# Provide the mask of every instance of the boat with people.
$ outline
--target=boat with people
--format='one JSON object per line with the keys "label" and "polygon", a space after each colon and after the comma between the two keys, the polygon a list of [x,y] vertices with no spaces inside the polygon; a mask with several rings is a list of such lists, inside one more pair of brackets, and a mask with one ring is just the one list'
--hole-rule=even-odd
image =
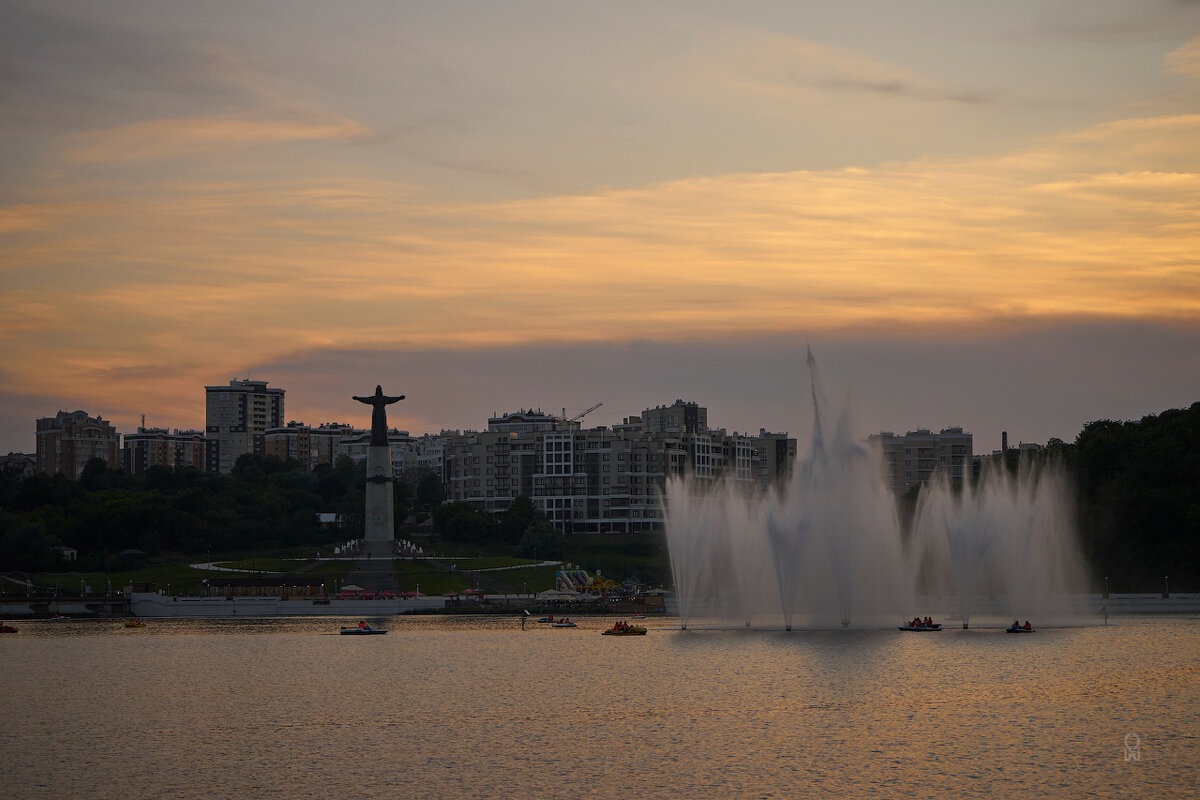
{"label": "boat with people", "polygon": [[364,621],[359,623],[357,626],[341,627],[340,632],[341,635],[381,635],[389,632],[385,629],[375,629]]}
{"label": "boat with people", "polygon": [[897,627],[902,631],[927,632],[940,631],[942,627],[940,623],[934,623],[930,617],[921,618],[917,617],[904,625]]}
{"label": "boat with people", "polygon": [[559,628],[574,628],[578,626],[576,624],[565,617],[553,623],[552,627]]}
{"label": "boat with people", "polygon": [[630,625],[622,621],[614,624],[612,628],[602,631],[602,635],[623,636],[629,636],[646,635],[647,631],[646,627]]}
{"label": "boat with people", "polygon": [[143,628],[147,625],[139,618],[135,617],[124,622],[124,627],[129,628]]}
{"label": "boat with people", "polygon": [[1028,620],[1023,625],[1020,625],[1018,621],[1016,619],[1007,629],[1007,633],[1031,633],[1035,631]]}
{"label": "boat with people", "polygon": [[16,633],[19,631],[16,627],[5,624],[0,624],[0,633]]}

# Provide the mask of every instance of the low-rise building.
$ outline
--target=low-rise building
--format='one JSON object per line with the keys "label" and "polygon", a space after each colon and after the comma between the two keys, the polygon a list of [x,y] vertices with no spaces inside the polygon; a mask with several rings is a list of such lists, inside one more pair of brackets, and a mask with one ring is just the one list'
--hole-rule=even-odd
{"label": "low-rise building", "polygon": [[361,433],[350,425],[333,422],[322,424],[315,428],[296,421],[289,421],[286,426],[269,428],[263,433],[264,453],[285,460],[293,460],[303,465],[306,469],[311,470],[322,464],[333,464],[339,454],[342,441]]}
{"label": "low-rise building", "polygon": [[124,469],[132,474],[143,474],[150,466],[163,466],[175,469],[190,467],[203,471],[206,467],[210,443],[201,431],[159,428],[139,426],[135,433],[125,435],[122,448]]}
{"label": "low-rise building", "polygon": [[30,454],[11,452],[4,456],[0,456],[0,472],[12,478],[19,478],[31,476],[37,471],[37,459],[36,454]]}

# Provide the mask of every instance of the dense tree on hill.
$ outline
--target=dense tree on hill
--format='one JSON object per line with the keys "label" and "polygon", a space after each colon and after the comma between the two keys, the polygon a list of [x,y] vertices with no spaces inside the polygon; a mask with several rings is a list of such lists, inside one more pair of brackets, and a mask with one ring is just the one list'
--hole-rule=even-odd
{"label": "dense tree on hill", "polygon": [[441,481],[437,474],[431,471],[420,478],[415,492],[419,510],[429,511],[443,501],[443,490]]}
{"label": "dense tree on hill", "polygon": [[[152,556],[168,553],[194,553],[286,547],[327,541],[330,533],[319,526],[318,511],[357,509],[360,535],[363,482],[355,464],[340,464],[322,473],[308,471],[296,463],[269,457],[247,455],[239,459],[231,475],[224,476],[187,469],[149,468],[144,475],[135,476],[112,470],[101,459],[88,462],[79,482],[42,475],[19,479],[0,475],[0,570],[39,570],[62,566],[54,547],[65,543],[79,550],[79,569],[106,569],[116,567],[121,550],[140,549]],[[400,489],[401,502],[408,495]],[[352,527],[347,536],[357,535]]]}
{"label": "dense tree on hill", "polygon": [[0,511],[0,570],[7,571],[18,569],[29,571],[44,571],[57,569],[61,562],[59,554],[54,548],[61,544],[60,540],[49,532],[44,522],[30,517],[24,517]]}
{"label": "dense tree on hill", "polygon": [[1084,552],[1098,575],[1107,576],[1113,590],[1154,590],[1162,588],[1164,576],[1170,576],[1173,586],[1200,590],[1200,402],[1187,409],[1170,410],[1135,422],[1096,421],[1086,425],[1067,454],[1079,488]]}
{"label": "dense tree on hill", "polygon": [[460,502],[450,502],[433,507],[432,516],[434,533],[450,541],[459,542],[485,542],[493,539],[496,522],[492,515],[476,510],[470,503]]}
{"label": "dense tree on hill", "polygon": [[529,558],[560,560],[564,558],[566,553],[566,536],[545,519],[540,519],[529,526],[524,533],[520,541],[520,555]]}
{"label": "dense tree on hill", "polygon": [[498,539],[507,544],[518,544],[527,530],[539,516],[539,512],[535,507],[531,498],[523,494],[513,499],[506,511],[499,515],[498,526]]}

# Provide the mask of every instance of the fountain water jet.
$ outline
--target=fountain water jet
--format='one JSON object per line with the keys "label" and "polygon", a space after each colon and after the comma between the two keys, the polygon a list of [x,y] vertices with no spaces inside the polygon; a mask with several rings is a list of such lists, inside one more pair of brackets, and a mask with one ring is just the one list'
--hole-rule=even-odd
{"label": "fountain water jet", "polygon": [[1044,621],[1077,622],[1069,597],[1085,585],[1085,572],[1078,547],[1070,488],[1060,463],[1022,459],[1013,474],[1003,464],[985,463],[978,480],[958,487],[943,480],[932,482],[922,493],[915,515],[912,538],[912,557],[926,584],[920,591],[936,604],[954,604],[966,629],[980,604],[990,617],[1037,616]]}
{"label": "fountain water jet", "polygon": [[786,484],[763,494],[755,486],[687,476],[669,478],[663,498],[669,549],[681,624],[685,629],[697,619],[736,620],[751,628],[755,621],[781,613],[784,628],[860,624],[892,624],[919,601],[926,613],[957,614],[966,628],[980,604],[986,613],[1070,616],[1066,595],[1083,585],[1069,494],[1062,470],[1055,465],[1025,466],[1014,476],[1002,470],[985,470],[978,483],[959,486],[937,481],[923,489],[906,547],[894,498],[885,481],[881,452],[853,434],[848,403],[843,404],[832,436],[827,436],[823,421],[824,401],[817,363],[809,350],[808,363],[812,387],[813,437],[809,453],[796,464]]}
{"label": "fountain water jet", "polygon": [[667,512],[667,531],[682,625],[698,615],[751,621],[778,608],[786,630],[791,630],[800,616],[806,625],[850,624],[853,617],[871,622],[894,616],[897,601],[909,596],[895,504],[883,481],[879,452],[854,440],[847,407],[843,407],[832,436],[827,436],[821,416],[825,407],[817,367],[810,351],[808,361],[812,384],[814,431],[810,452],[795,468],[786,485],[763,496],[752,487],[685,477],[668,480],[664,499]]}

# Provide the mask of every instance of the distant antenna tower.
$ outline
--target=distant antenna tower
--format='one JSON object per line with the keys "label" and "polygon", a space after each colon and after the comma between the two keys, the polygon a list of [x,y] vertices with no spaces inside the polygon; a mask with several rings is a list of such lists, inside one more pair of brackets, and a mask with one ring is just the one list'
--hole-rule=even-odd
{"label": "distant antenna tower", "polygon": [[141,415],[141,427],[144,431],[145,427],[145,415],[143,412]]}

